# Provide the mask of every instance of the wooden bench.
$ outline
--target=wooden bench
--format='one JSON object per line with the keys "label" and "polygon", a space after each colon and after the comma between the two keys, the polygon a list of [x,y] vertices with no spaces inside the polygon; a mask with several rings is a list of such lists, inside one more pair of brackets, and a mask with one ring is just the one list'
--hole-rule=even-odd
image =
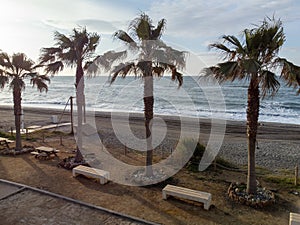
{"label": "wooden bench", "polygon": [[90,177],[99,179],[101,184],[104,184],[108,182],[109,178],[109,172],[107,171],[102,170],[85,166],[80,165],[76,167],[72,170],[73,177],[75,177],[80,174],[86,176],[86,177]]}
{"label": "wooden bench", "polygon": [[204,209],[209,210],[209,208],[211,204],[211,194],[206,192],[203,192],[186,188],[171,185],[167,185],[162,191],[162,193],[163,199],[167,199],[168,196],[173,196],[181,198],[195,201],[200,202],[204,204]]}
{"label": "wooden bench", "polygon": [[289,217],[290,221],[289,219],[289,225],[300,225],[300,214],[296,213],[290,213],[290,219]]}

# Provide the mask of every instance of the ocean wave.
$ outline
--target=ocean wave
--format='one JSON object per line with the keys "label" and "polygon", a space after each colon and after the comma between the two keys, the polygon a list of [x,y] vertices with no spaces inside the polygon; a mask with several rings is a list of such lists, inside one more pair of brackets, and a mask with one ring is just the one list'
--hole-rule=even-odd
{"label": "ocean wave", "polygon": [[[213,93],[214,87],[203,86],[201,90],[193,78],[185,77],[184,84],[179,90],[177,84],[173,82],[168,78],[165,80],[155,80],[154,97],[155,97],[154,110],[156,114],[188,116],[197,117],[212,117],[217,116],[222,119],[239,120],[246,120],[247,96],[247,85],[243,83],[229,83],[222,86],[222,90],[226,104],[226,111],[224,112],[215,105],[211,108],[205,94],[207,89],[210,94]],[[122,111],[142,113],[144,108],[143,101],[143,84],[141,80],[135,83],[135,77],[129,77],[125,79],[118,79],[111,85],[108,84],[107,77],[98,77],[87,79],[85,85],[86,107],[98,111]],[[282,87],[274,98],[266,98],[261,100],[260,109],[259,121],[300,124],[300,105],[299,96],[295,96],[295,90],[286,87]],[[36,89],[26,88],[23,94],[22,104],[26,106],[53,108],[62,109],[66,104],[70,96],[75,96],[74,77],[65,77],[57,76],[50,82],[48,93],[39,93]],[[12,104],[12,94],[10,89],[6,88],[0,91],[0,104]]]}

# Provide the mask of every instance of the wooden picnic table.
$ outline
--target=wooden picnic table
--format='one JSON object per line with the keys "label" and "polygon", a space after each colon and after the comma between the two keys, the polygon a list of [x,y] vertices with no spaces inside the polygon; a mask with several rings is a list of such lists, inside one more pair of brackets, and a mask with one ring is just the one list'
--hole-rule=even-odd
{"label": "wooden picnic table", "polygon": [[57,152],[59,152],[59,150],[57,150],[54,148],[43,146],[39,146],[41,147],[37,147],[36,150],[39,154],[46,153],[47,157],[50,157],[53,153],[53,155],[57,156]]}
{"label": "wooden picnic table", "polygon": [[9,150],[9,145],[7,144],[14,142],[10,140],[9,139],[0,137],[0,145],[5,145]]}

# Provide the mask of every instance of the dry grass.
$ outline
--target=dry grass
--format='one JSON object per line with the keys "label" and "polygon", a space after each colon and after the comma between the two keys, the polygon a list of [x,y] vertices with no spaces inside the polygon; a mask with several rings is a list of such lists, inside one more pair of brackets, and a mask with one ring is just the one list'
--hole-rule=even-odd
{"label": "dry grass", "polygon": [[[276,174],[264,168],[258,168],[258,179],[263,186],[269,189],[276,191],[276,205],[263,209],[255,209],[232,202],[226,197],[227,188],[231,182],[246,182],[246,172],[230,171],[218,168],[217,170],[212,169],[202,172],[192,172],[184,168],[174,176],[163,183],[146,187],[136,187],[126,186],[111,182],[105,185],[101,185],[93,180],[82,177],[74,180],[70,171],[57,167],[58,162],[66,157],[74,155],[75,144],[73,136],[64,133],[56,132],[44,132],[45,142],[42,141],[41,132],[30,134],[29,140],[24,140],[24,144],[31,145],[36,147],[42,145],[54,147],[60,150],[59,158],[53,158],[49,160],[39,160],[28,154],[16,156],[1,156],[0,165],[0,178],[44,189],[56,193],[138,217],[164,224],[228,224],[232,225],[251,224],[288,224],[289,212],[298,212],[300,208],[299,196],[289,193],[294,190],[300,190],[299,187],[294,187],[292,183],[293,175],[293,171],[277,171]],[[209,211],[204,211],[202,205],[197,203],[171,198],[167,201],[162,200],[161,194],[161,190],[167,183],[171,183],[181,186],[212,193],[213,199],[212,203],[213,205]],[[114,154],[117,157],[128,163],[133,163],[142,164],[145,159],[143,155],[129,150],[125,156],[124,149],[110,149]],[[60,136],[63,136],[63,145],[60,144]]]}

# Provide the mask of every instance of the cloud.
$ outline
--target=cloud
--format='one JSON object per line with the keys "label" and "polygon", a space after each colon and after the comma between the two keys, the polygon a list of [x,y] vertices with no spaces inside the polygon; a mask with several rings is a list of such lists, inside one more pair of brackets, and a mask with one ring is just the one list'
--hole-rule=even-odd
{"label": "cloud", "polygon": [[153,3],[149,11],[150,15],[157,19],[162,17],[167,19],[168,33],[174,35],[185,37],[210,37],[214,36],[217,37],[223,34],[230,33],[235,34],[246,28],[251,26],[252,23],[258,23],[266,16],[272,17],[273,13],[277,17],[281,17],[285,20],[294,20],[299,11],[299,5],[296,1],[290,0],[274,0],[269,2],[264,0],[241,1],[229,0],[225,1],[221,0],[212,1],[202,0],[164,0]]}
{"label": "cloud", "polygon": [[98,31],[102,33],[108,34],[112,34],[117,30],[119,30],[114,26],[113,22],[103,21],[105,20],[89,19],[82,19],[84,20],[80,20],[76,21],[77,24],[88,27],[89,29]]}
{"label": "cloud", "polygon": [[87,27],[88,32],[96,32],[100,34],[107,34],[112,35],[117,29],[113,22],[95,19],[82,19],[80,20],[76,20],[72,21],[66,20],[45,20],[43,21],[44,25],[54,30],[58,30],[62,32],[63,31],[69,33],[73,28],[80,27]]}

